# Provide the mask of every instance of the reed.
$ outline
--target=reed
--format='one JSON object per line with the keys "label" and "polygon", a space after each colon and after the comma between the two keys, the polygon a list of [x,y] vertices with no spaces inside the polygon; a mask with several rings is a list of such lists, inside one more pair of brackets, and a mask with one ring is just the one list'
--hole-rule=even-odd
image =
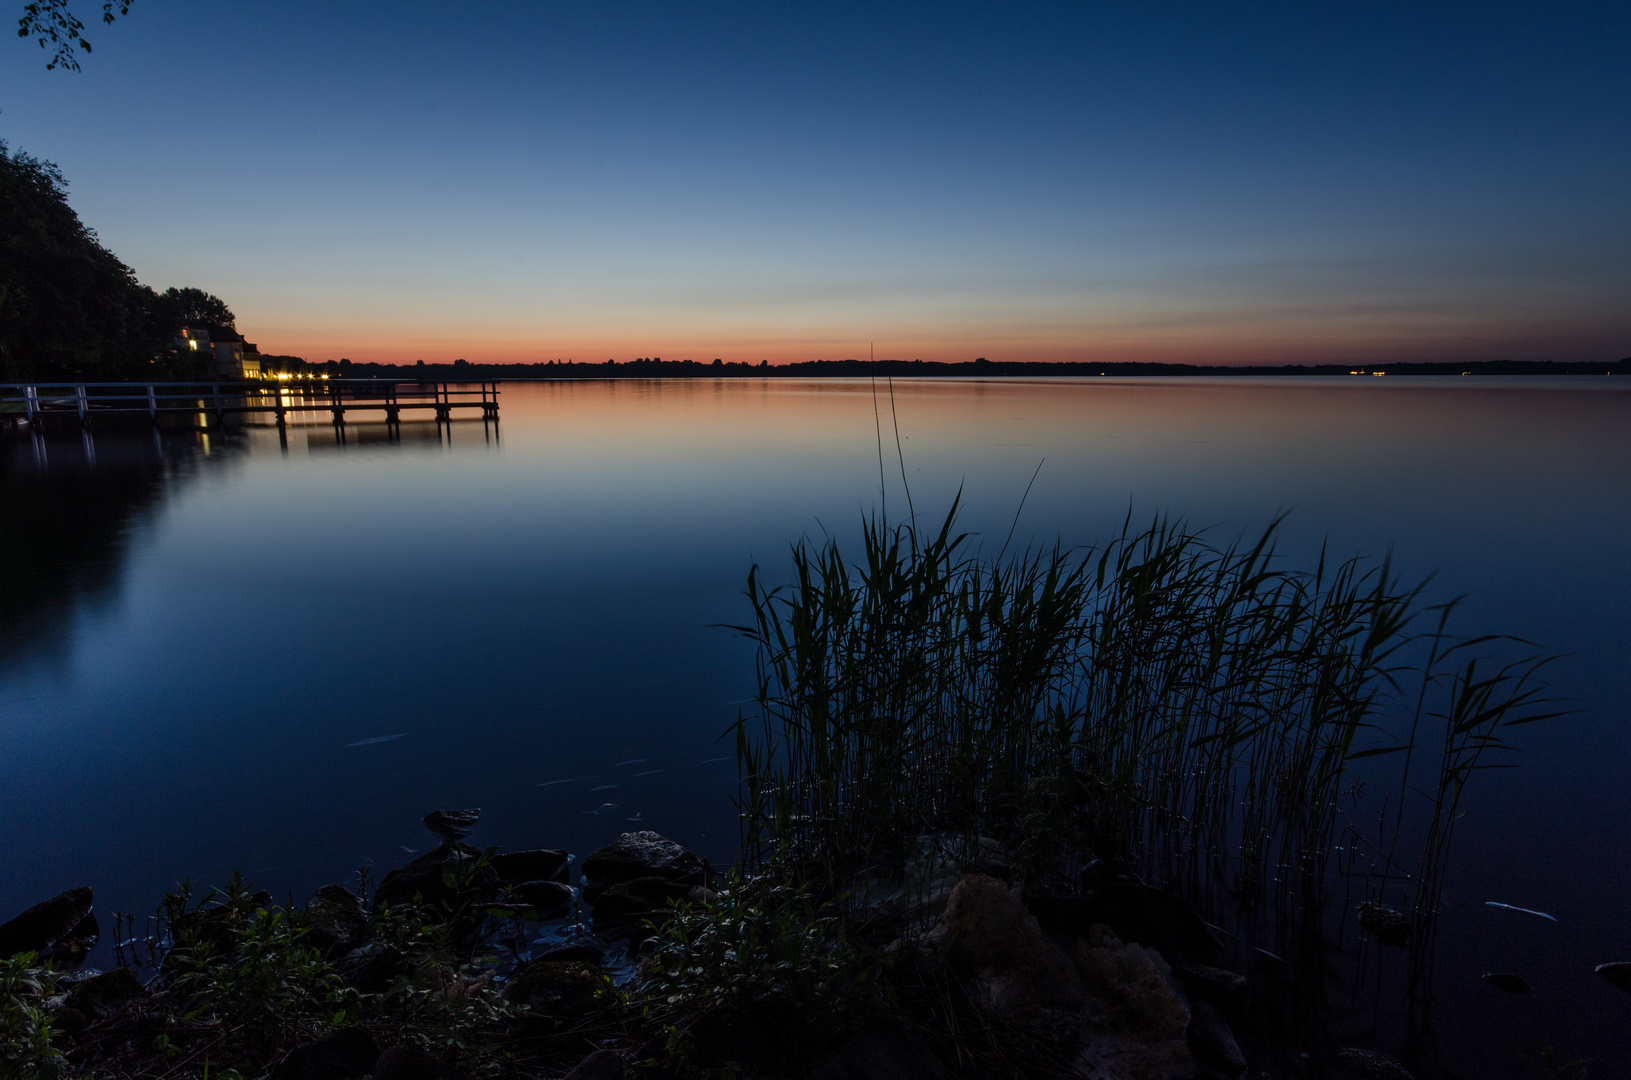
{"label": "reed", "polygon": [[[1278,518],[1252,541],[1220,544],[1165,517],[1090,549],[1044,547],[984,558],[957,528],[957,503],[934,532],[875,516],[863,524],[859,562],[849,562],[836,539],[793,546],[791,581],[770,588],[756,566],[748,577],[753,622],[738,628],[757,645],[758,708],[736,724],[744,862],[754,866],[790,858],[844,890],[861,881],[900,876],[921,836],[951,837],[971,854],[985,836],[1012,851],[1026,890],[1078,890],[1107,873],[1127,874],[1182,894],[1244,943],[1272,950],[1318,981],[1306,942],[1324,918],[1333,869],[1359,876],[1367,897],[1403,888],[1425,961],[1458,808],[1469,780],[1502,747],[1502,728],[1550,716],[1537,674],[1545,659],[1512,638],[1454,636],[1454,604],[1431,606],[1383,560],[1319,561],[1311,571],[1291,570],[1277,553]],[[1396,779],[1399,792],[1375,835],[1349,820],[1342,795],[1361,777]]]}

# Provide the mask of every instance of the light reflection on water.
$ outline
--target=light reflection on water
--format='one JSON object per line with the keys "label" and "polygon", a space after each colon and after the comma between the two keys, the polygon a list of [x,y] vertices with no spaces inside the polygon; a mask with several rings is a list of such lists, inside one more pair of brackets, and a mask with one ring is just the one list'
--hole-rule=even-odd
{"label": "light reflection on water", "polygon": [[[879,505],[879,441],[889,514],[906,514],[892,415],[917,512],[939,516],[962,488],[966,526],[1000,547],[1027,481],[1044,460],[1017,534],[1084,545],[1163,510],[1231,536],[1290,508],[1285,550],[1308,561],[1328,537],[1335,555],[1392,550],[1408,575],[1437,571],[1435,595],[1469,594],[1469,625],[1517,633],[1569,653],[1553,682],[1585,710],[1568,724],[1520,735],[1533,748],[1522,771],[1488,776],[1461,831],[1439,977],[1451,1055],[1499,1071],[1542,1038],[1569,1052],[1626,1053],[1617,991],[1589,975],[1592,963],[1631,958],[1626,715],[1631,570],[1623,556],[1631,505],[1631,394],[1597,382],[1103,380],[1072,382],[898,382],[876,400],[867,382],[719,380],[505,385],[499,429],[481,422],[373,424],[258,427],[154,441],[148,432],[13,438],[5,446],[6,621],[0,625],[0,839],[13,859],[0,881],[0,914],[77,883],[95,885],[100,910],[145,910],[178,877],[220,881],[233,866],[254,867],[263,886],[299,896],[368,862],[384,870],[430,842],[415,822],[433,806],[482,805],[479,843],[588,850],[638,822],[727,861],[735,850],[730,748],[715,741],[752,693],[751,655],[721,624],[742,621],[745,572],[757,560],[775,578],[798,535],[852,537],[858,516]],[[1535,998],[1507,1000],[1475,979],[1489,969],[1525,971]],[[1484,906],[1490,898],[1558,914],[1555,927]]]}

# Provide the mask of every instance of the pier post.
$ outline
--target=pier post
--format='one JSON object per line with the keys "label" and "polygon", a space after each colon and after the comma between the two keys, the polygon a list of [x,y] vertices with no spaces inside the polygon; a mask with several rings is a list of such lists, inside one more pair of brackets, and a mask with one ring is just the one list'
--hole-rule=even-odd
{"label": "pier post", "polygon": [[155,389],[150,383],[147,387],[147,398],[150,416],[150,420],[155,424],[157,423],[157,411]]}
{"label": "pier post", "polygon": [[30,385],[24,388],[25,415],[31,426],[34,424],[35,414],[38,408],[37,391],[34,386]]}
{"label": "pier post", "polygon": [[88,407],[85,388],[82,384],[76,386],[76,397],[79,420],[82,424],[87,423]]}

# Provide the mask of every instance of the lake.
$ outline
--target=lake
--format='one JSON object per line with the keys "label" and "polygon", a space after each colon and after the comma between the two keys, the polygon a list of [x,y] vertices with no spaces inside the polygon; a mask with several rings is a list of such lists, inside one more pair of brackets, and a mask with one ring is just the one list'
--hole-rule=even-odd
{"label": "lake", "polygon": [[[1463,1075],[1539,1075],[1516,1056],[1547,1042],[1564,1058],[1593,1055],[1592,1076],[1631,1075],[1631,999],[1591,974],[1595,963],[1631,959],[1631,728],[1625,721],[1631,693],[1631,391],[1621,379],[1364,379],[896,381],[712,380],[516,383],[503,386],[501,422],[403,423],[395,440],[379,425],[296,424],[155,435],[145,430],[15,434],[0,445],[4,621],[0,626],[1,917],[73,885],[92,884],[105,930],[115,909],[146,913],[178,878],[216,884],[237,867],[281,898],[372,867],[377,876],[435,842],[417,823],[433,807],[481,806],[477,844],[566,847],[582,855],[631,828],[656,828],[720,863],[736,853],[733,746],[717,739],[754,694],[751,647],[723,625],[745,621],[748,568],[780,581],[796,538],[832,534],[858,548],[858,522],[883,503],[894,520],[916,513],[938,519],[961,489],[964,525],[994,552],[1006,537],[1087,546],[1163,512],[1231,538],[1289,510],[1281,547],[1292,564],[1311,565],[1323,543],[1336,555],[1391,552],[1408,578],[1434,574],[1429,596],[1467,596],[1463,629],[1517,634],[1564,654],[1549,678],[1577,715],[1515,732],[1522,768],[1483,775],[1460,828],[1440,939],[1438,1038]],[[1478,980],[1489,969],[1524,973],[1536,993],[1510,997]],[[1493,900],[1552,913],[1557,923],[1486,906]]]}

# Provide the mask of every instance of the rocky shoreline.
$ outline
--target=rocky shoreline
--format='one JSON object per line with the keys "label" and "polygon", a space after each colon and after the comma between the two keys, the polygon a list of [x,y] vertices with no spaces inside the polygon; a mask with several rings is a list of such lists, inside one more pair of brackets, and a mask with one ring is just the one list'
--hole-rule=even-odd
{"label": "rocky shoreline", "polygon": [[[1094,1080],[1164,1080],[1302,1075],[1400,1080],[1411,1072],[1377,1052],[1333,1045],[1290,1054],[1262,1005],[1274,992],[1274,957],[1243,958],[1183,900],[1132,880],[1104,881],[1076,895],[1020,896],[998,846],[983,841],[974,859],[957,860],[949,843],[926,842],[898,880],[863,882],[851,896],[851,916],[840,929],[819,902],[785,909],[746,899],[754,889],[654,831],[630,832],[580,861],[562,849],[482,850],[466,842],[478,811],[435,811],[425,819],[439,846],[385,875],[373,891],[325,884],[301,908],[285,910],[237,883],[196,903],[170,895],[158,935],[115,943],[122,963],[144,945],[151,963],[99,972],[82,967],[100,934],[89,887],[74,888],[0,924],[0,952],[16,969],[29,952],[71,973],[41,984],[36,1000],[12,990],[45,1033],[57,1076],[317,1080],[478,1080],[482,1077],[648,1078],[726,1076],[823,1080],[933,1080],[954,1076],[1065,1076]],[[740,934],[709,971],[701,936]],[[1622,964],[1600,974],[1626,989]]]}

